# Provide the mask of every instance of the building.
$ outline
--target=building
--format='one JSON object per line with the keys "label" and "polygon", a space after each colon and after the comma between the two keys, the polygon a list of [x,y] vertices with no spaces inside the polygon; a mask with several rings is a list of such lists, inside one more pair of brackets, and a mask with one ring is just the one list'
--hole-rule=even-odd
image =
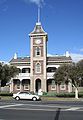
{"label": "building", "polygon": [[30,40],[30,57],[26,57],[22,58],[18,57],[17,54],[15,54],[13,59],[10,62],[11,65],[15,65],[18,69],[19,67],[19,75],[18,75],[14,78],[11,79],[10,86],[10,92],[26,91],[37,92],[38,92],[40,88],[43,92],[48,92],[52,91],[59,92],[57,91],[62,92],[60,91],[71,92],[72,90],[72,88],[70,82],[68,85],[64,84],[62,84],[57,87],[53,78],[53,75],[56,69],[62,64],[71,64],[72,62],[72,60],[68,52],[66,52],[66,55],[62,56],[58,56],[58,55],[50,57],[47,57],[47,48],[48,36],[46,32],[44,31],[40,22],[37,22],[35,26],[33,31],[29,34]]}

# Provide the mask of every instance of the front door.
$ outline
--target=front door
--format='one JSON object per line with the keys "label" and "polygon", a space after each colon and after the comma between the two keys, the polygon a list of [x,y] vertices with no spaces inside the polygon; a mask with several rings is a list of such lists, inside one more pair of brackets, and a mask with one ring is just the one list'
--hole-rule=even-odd
{"label": "front door", "polygon": [[37,93],[40,88],[41,90],[41,81],[42,80],[38,79],[36,81],[36,91]]}

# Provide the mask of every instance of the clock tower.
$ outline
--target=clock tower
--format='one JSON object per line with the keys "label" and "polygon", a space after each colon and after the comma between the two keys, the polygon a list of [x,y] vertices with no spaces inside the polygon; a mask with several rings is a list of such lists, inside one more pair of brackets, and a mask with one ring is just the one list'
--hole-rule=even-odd
{"label": "clock tower", "polygon": [[31,62],[30,60],[31,64],[31,75],[30,73],[31,78],[30,83],[31,91],[38,92],[39,88],[40,89],[44,92],[46,92],[46,87],[47,89],[46,83],[47,79],[46,66],[47,49],[47,33],[44,31],[40,22],[37,22],[35,26],[33,31],[29,34],[30,38],[30,56],[31,60],[30,58]]}

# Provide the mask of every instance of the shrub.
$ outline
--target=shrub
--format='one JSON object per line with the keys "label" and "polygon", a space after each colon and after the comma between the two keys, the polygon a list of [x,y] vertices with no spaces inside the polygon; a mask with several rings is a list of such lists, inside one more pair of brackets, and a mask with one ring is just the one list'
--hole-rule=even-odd
{"label": "shrub", "polygon": [[56,94],[56,97],[75,97],[75,93],[58,93],[60,94]]}
{"label": "shrub", "polygon": [[83,97],[83,92],[80,92],[79,95],[79,97]]}
{"label": "shrub", "polygon": [[[43,96],[54,97],[63,97],[68,98],[66,97],[74,98],[75,97],[75,93],[74,92],[70,93],[60,93],[50,92],[48,93],[43,93]],[[83,92],[80,92],[79,95],[79,97],[83,97]]]}
{"label": "shrub", "polygon": [[43,92],[43,95],[46,96],[47,94],[47,92]]}
{"label": "shrub", "polygon": [[1,91],[0,96],[12,96],[13,94],[14,93],[2,92]]}
{"label": "shrub", "polygon": [[46,96],[55,97],[56,97],[56,93],[54,92],[50,92],[46,94],[48,95]]}

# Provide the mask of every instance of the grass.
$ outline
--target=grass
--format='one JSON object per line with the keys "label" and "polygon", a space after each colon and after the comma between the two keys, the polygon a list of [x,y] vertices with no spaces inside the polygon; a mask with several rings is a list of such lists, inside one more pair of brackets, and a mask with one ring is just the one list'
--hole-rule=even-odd
{"label": "grass", "polygon": [[11,100],[14,99],[10,96],[0,96],[1,100]]}
{"label": "grass", "polygon": [[[70,98],[66,97],[68,98],[63,97],[59,98],[61,97],[53,97],[41,96],[42,101],[83,101],[83,98],[75,99],[77,98]],[[11,96],[0,96],[1,100],[13,100],[13,97]]]}
{"label": "grass", "polygon": [[44,101],[83,101],[83,98],[75,99],[77,98],[68,98],[60,97],[62,98],[56,97],[42,97],[40,98]]}

